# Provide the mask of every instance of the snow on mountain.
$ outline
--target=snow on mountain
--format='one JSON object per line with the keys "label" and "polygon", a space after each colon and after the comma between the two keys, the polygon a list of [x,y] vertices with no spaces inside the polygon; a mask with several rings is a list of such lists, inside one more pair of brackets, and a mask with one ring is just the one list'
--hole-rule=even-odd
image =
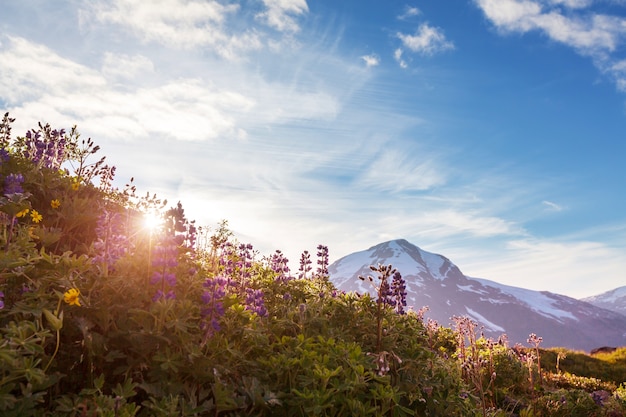
{"label": "snow on mountain", "polygon": [[[485,279],[473,278],[469,278],[480,282],[484,286],[494,288],[500,291],[501,293],[510,295],[521,301],[534,311],[546,317],[558,320],[568,318],[577,321],[577,317],[569,311],[558,308],[559,296],[548,292],[540,292],[517,287],[509,286]],[[497,300],[489,300],[493,302],[500,302]]]}
{"label": "snow on mountain", "polygon": [[[406,282],[408,306],[416,310],[428,305],[429,310],[426,316],[446,326],[451,325],[451,316],[469,316],[481,325],[485,334],[494,338],[506,333],[512,343],[525,343],[531,332],[543,337],[543,346],[559,346],[588,350],[602,345],[617,346],[626,345],[626,316],[562,295],[509,286],[484,279],[467,277],[446,257],[425,251],[403,239],[398,239],[382,243],[365,250],[341,258],[329,267],[330,279],[338,289],[348,292],[369,293],[376,297],[376,290],[371,283],[361,280],[359,276],[372,276],[376,285],[379,281],[370,269],[370,265],[391,264],[401,273]],[[621,295],[612,295],[617,299],[621,300]]]}
{"label": "snow on mountain", "polygon": [[599,307],[613,311],[622,314],[626,315],[626,286],[623,286],[604,293],[581,299],[585,301]]}

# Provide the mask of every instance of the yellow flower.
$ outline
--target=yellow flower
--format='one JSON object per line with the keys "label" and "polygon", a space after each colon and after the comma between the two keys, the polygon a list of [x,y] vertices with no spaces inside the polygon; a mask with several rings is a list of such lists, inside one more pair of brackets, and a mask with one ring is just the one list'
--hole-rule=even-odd
{"label": "yellow flower", "polygon": [[34,223],[38,223],[43,220],[43,216],[35,210],[32,210],[31,213],[31,219]]}
{"label": "yellow flower", "polygon": [[56,209],[60,207],[61,203],[60,200],[56,199],[52,199],[50,203],[52,209]]}
{"label": "yellow flower", "polygon": [[64,300],[67,304],[72,305],[81,306],[79,300],[80,291],[79,290],[75,288],[71,288],[64,293]]}
{"label": "yellow flower", "polygon": [[26,216],[30,210],[27,208],[22,210],[16,214],[16,217],[20,218]]}
{"label": "yellow flower", "polygon": [[74,180],[71,185],[71,187],[73,191],[77,191],[79,188],[80,184],[78,180]]}

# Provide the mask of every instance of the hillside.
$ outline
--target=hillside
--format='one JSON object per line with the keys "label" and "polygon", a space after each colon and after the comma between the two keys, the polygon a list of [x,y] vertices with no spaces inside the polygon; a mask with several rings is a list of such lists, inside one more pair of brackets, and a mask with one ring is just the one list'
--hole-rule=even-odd
{"label": "hillside", "polygon": [[390,264],[401,273],[406,282],[407,305],[416,311],[427,305],[429,309],[426,315],[444,325],[450,325],[452,316],[469,316],[481,325],[485,334],[495,338],[505,332],[512,343],[524,343],[531,332],[541,335],[545,346],[562,347],[587,351],[600,346],[626,346],[626,317],[622,315],[567,296],[546,292],[541,292],[500,284],[493,281],[465,276],[457,266],[444,256],[425,251],[403,239],[398,239],[382,243],[365,250],[345,256],[333,263],[329,268],[330,279],[339,289],[347,292],[372,293],[375,288],[357,277],[370,274],[369,265]]}

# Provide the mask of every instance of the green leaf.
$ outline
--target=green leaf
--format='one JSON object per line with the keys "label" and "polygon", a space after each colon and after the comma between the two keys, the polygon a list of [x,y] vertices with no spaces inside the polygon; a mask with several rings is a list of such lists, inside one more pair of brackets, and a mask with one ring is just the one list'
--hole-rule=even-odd
{"label": "green leaf", "polygon": [[47,309],[42,309],[43,313],[47,320],[50,324],[53,329],[53,330],[58,331],[62,328],[63,324],[63,312],[58,316],[60,317],[55,316],[52,312]]}

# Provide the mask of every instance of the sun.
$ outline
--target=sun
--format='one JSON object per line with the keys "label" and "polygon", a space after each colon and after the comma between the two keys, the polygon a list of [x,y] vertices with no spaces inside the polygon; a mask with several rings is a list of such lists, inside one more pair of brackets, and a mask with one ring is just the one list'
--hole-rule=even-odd
{"label": "sun", "polygon": [[144,229],[145,229],[152,233],[156,231],[161,227],[163,223],[163,219],[161,215],[157,212],[148,212],[144,214],[143,223]]}

